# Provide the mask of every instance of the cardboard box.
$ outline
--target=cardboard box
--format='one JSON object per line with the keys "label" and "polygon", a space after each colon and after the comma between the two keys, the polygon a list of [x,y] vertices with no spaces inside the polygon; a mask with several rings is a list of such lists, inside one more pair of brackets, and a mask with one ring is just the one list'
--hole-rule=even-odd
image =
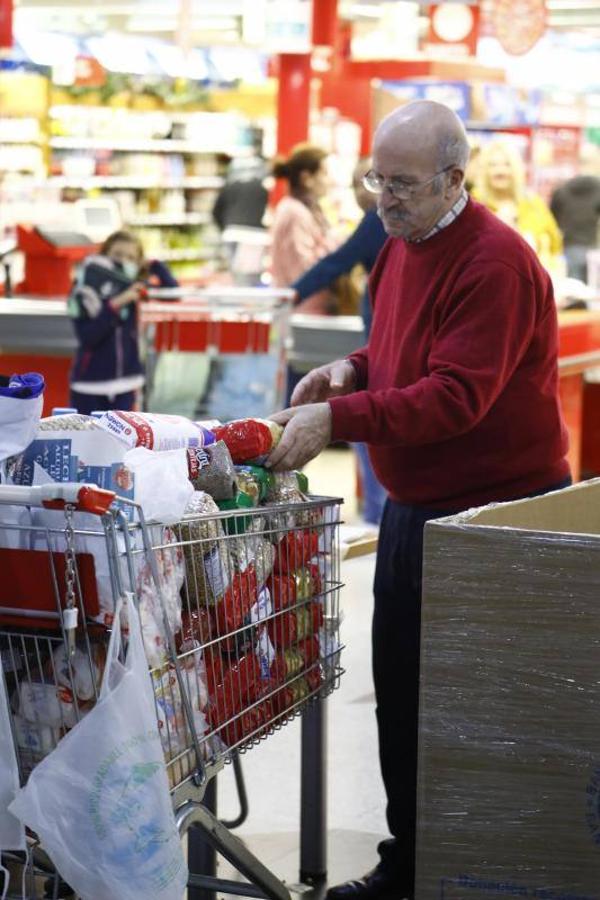
{"label": "cardboard box", "polygon": [[524,897],[542,900],[596,900],[600,899],[600,478],[540,498],[490,506],[426,525],[423,587],[419,802],[416,900],[490,900],[495,897]]}

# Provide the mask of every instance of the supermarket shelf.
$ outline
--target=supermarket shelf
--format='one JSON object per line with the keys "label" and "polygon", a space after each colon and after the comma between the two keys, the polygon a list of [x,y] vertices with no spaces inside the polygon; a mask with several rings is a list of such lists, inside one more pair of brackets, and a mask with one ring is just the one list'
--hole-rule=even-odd
{"label": "supermarket shelf", "polygon": [[219,176],[187,176],[181,177],[143,176],[93,176],[78,178],[73,178],[65,176],[54,176],[49,179],[49,183],[57,187],[87,189],[150,189],[159,187],[163,189],[177,188],[188,189],[218,189],[224,184],[224,179]]}
{"label": "supermarket shelf", "polygon": [[204,247],[200,249],[196,248],[168,249],[155,253],[156,257],[166,262],[189,261],[202,261],[213,258],[217,252],[216,249],[208,249]]}
{"label": "supermarket shelf", "polygon": [[209,213],[185,213],[181,214],[159,213],[135,216],[128,219],[128,225],[134,227],[158,226],[156,227],[169,226],[194,225],[204,225],[211,221],[211,217]]}
{"label": "supermarket shelf", "polygon": [[212,155],[221,153],[223,154],[240,156],[250,152],[250,148],[241,147],[237,148],[204,147],[193,141],[170,139],[152,139],[144,140],[79,137],[52,137],[49,142],[52,149],[77,150],[102,150],[126,152],[141,152],[200,154]]}
{"label": "supermarket shelf", "polygon": [[156,226],[181,225],[205,225],[212,220],[209,213],[182,213],[179,215],[176,213],[148,213],[148,215],[138,216],[130,216],[128,220],[128,224],[136,228],[141,228],[152,225]]}

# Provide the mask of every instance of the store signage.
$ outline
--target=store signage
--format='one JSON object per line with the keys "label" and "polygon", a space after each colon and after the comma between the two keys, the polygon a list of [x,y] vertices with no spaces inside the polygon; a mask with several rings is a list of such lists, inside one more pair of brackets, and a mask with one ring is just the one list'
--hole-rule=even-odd
{"label": "store signage", "polygon": [[429,6],[429,20],[428,49],[435,49],[441,47],[451,55],[476,56],[477,42],[479,34],[480,10],[478,6],[462,3],[442,3]]}
{"label": "store signage", "polygon": [[13,44],[13,0],[0,0],[0,49],[5,48],[12,48]]}
{"label": "store signage", "polygon": [[495,35],[505,51],[512,55],[522,55],[531,50],[545,32],[547,21],[545,0],[493,0],[491,17]]}
{"label": "store signage", "polygon": [[442,103],[450,108],[464,121],[471,119],[471,88],[466,82],[456,81],[413,82],[404,81],[384,81],[380,84],[381,89],[390,93],[401,103],[407,103],[416,100],[427,100]]}

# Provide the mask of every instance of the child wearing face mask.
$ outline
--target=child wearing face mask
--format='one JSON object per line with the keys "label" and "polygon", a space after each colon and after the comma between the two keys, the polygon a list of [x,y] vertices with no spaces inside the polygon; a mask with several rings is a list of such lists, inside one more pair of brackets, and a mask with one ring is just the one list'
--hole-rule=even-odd
{"label": "child wearing face mask", "polygon": [[118,231],[109,236],[101,247],[99,253],[84,260],[69,297],[68,306],[78,345],[71,373],[71,405],[81,413],[88,414],[95,410],[117,409],[130,410],[134,408],[137,392],[144,384],[144,372],[139,353],[138,304],[144,296],[147,283],[163,287],[177,287],[177,282],[166,266],[158,261],[145,262],[140,240],[128,231]]}

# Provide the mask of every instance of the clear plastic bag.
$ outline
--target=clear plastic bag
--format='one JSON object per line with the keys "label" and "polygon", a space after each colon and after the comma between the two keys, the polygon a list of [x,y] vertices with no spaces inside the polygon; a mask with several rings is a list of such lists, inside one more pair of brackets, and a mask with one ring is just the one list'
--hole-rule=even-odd
{"label": "clear plastic bag", "polygon": [[121,638],[120,615],[116,615],[107,655],[107,665],[98,704],[33,771],[25,787],[21,789],[9,809],[26,825],[35,831],[58,872],[84,900],[140,900],[141,896],[157,900],[181,900],[187,883],[187,872],[172,809],[162,748],[157,726],[154,698],[143,646],[138,615],[131,595],[127,595],[129,640],[124,664],[119,661]]}

